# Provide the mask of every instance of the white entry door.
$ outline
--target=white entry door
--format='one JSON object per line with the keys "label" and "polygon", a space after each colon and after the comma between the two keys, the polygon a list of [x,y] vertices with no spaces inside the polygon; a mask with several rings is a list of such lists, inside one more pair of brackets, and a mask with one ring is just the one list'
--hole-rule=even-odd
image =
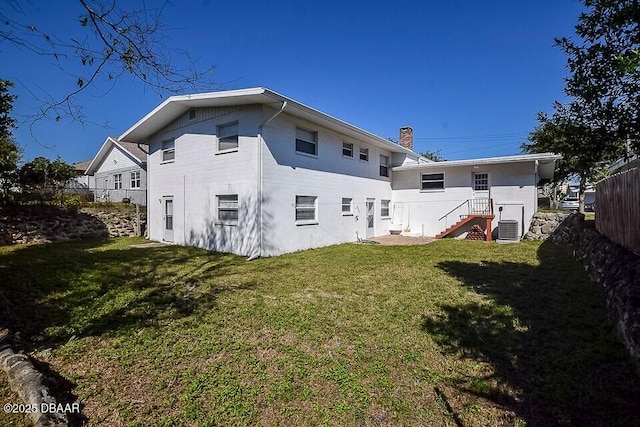
{"label": "white entry door", "polygon": [[366,199],[366,238],[375,237],[374,223],[375,213],[375,199]]}
{"label": "white entry door", "polygon": [[173,228],[174,230],[173,221],[174,213],[173,204],[173,197],[163,197],[163,225],[164,229],[163,234],[163,240],[169,242],[174,242],[174,235]]}
{"label": "white entry door", "polygon": [[490,174],[487,172],[478,172],[473,174],[473,196],[474,200],[471,213],[484,214],[490,214]]}

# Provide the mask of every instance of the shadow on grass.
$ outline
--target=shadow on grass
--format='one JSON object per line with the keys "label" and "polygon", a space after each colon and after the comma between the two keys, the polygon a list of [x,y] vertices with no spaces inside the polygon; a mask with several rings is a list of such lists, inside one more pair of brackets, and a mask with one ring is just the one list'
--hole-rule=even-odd
{"label": "shadow on grass", "polygon": [[465,358],[489,363],[493,369],[492,376],[461,379],[452,385],[463,392],[483,397],[510,409],[532,426],[545,425],[639,425],[638,415],[640,382],[631,365],[622,346],[615,338],[612,326],[607,322],[603,292],[586,277],[579,264],[572,259],[569,248],[543,243],[538,250],[539,266],[522,263],[485,261],[478,263],[447,261],[437,264],[447,274],[460,280],[463,286],[484,297],[481,301],[470,301],[441,305],[442,314],[423,318],[422,326],[439,344],[444,351]]}
{"label": "shadow on grass", "polygon": [[255,284],[240,280],[230,284],[220,284],[219,278],[233,272],[229,267],[243,260],[230,254],[205,252],[196,248],[173,247],[138,248],[110,246],[110,241],[93,241],[78,242],[26,247],[10,250],[0,256],[0,276],[3,282],[0,292],[0,313],[13,329],[23,334],[25,350],[31,350],[30,345],[55,348],[74,337],[98,336],[104,334],[117,335],[148,326],[166,323],[180,318],[197,315],[204,316],[216,307],[216,299],[221,293],[253,288]]}

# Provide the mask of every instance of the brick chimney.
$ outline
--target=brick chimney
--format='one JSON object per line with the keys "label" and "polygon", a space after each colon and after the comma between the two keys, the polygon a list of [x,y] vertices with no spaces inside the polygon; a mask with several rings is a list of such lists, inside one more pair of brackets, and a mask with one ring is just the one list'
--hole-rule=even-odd
{"label": "brick chimney", "polygon": [[400,128],[399,137],[399,145],[412,151],[413,151],[413,129],[408,126],[404,126]]}

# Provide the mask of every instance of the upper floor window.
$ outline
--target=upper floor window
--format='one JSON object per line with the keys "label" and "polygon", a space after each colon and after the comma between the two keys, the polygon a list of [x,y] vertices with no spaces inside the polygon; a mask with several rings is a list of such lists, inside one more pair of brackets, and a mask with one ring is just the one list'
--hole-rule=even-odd
{"label": "upper floor window", "polygon": [[435,190],[444,189],[444,173],[435,173],[433,174],[421,174],[421,190]]}
{"label": "upper floor window", "polygon": [[308,154],[312,155],[317,156],[317,132],[310,131],[298,128],[296,128],[296,152]]}
{"label": "upper floor window", "polygon": [[343,142],[342,151],[343,156],[353,158],[353,143],[351,143]]}
{"label": "upper floor window", "polygon": [[489,189],[489,177],[488,173],[475,173],[474,176],[474,190],[477,191],[485,191]]}
{"label": "upper floor window", "polygon": [[359,156],[360,160],[364,161],[368,161],[369,157],[369,149],[367,148],[360,148],[359,152]]}
{"label": "upper floor window", "polygon": [[389,208],[390,204],[390,200],[381,200],[381,217],[389,217],[390,210]]}
{"label": "upper floor window", "polygon": [[218,209],[218,221],[223,223],[230,224],[237,224],[238,220],[238,194],[232,194],[230,195],[217,195]]}
{"label": "upper floor window", "polygon": [[317,196],[296,196],[295,209],[295,219],[297,224],[313,224],[317,223]]}
{"label": "upper floor window", "polygon": [[190,109],[188,113],[188,120],[191,121],[195,120],[196,118],[196,109]]}
{"label": "upper floor window", "polygon": [[380,155],[380,176],[387,177],[389,177],[389,156]]}
{"label": "upper floor window", "polygon": [[162,161],[171,161],[175,159],[175,141],[173,140],[162,141]]}
{"label": "upper floor window", "polygon": [[114,189],[122,189],[122,174],[115,174],[114,177]]}
{"label": "upper floor window", "polygon": [[135,188],[140,188],[141,186],[140,171],[130,172],[130,188],[134,189]]}
{"label": "upper floor window", "polygon": [[239,130],[238,122],[237,122],[227,124],[218,126],[217,130],[218,140],[218,150],[221,151],[237,149],[238,147],[238,128]]}
{"label": "upper floor window", "polygon": [[353,213],[353,199],[351,198],[342,198],[342,214],[345,215],[349,215]]}

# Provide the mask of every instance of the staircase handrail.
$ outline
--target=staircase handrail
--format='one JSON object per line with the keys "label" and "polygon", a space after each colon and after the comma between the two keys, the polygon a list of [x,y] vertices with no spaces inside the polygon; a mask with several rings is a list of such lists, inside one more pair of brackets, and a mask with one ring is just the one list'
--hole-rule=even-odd
{"label": "staircase handrail", "polygon": [[467,212],[469,212],[469,203],[470,199],[467,199],[448,212],[437,220],[439,221],[446,218],[449,215],[461,207],[465,204],[467,204]]}

